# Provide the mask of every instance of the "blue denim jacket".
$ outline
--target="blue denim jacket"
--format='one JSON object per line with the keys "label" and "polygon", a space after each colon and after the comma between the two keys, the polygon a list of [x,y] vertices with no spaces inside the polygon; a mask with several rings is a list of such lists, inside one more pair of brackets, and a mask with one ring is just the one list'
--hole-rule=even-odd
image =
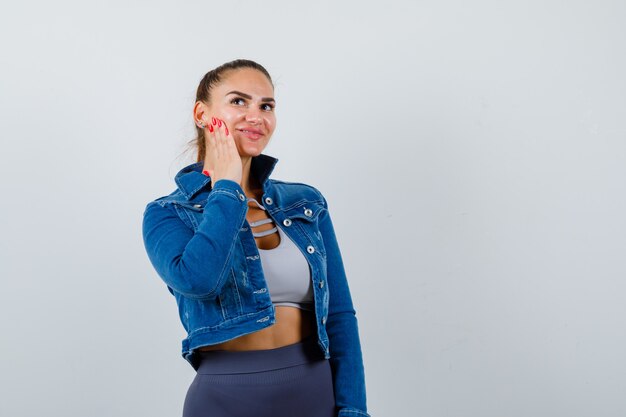
{"label": "blue denim jacket", "polygon": [[[188,336],[183,342],[182,355],[197,370],[197,348],[215,344],[263,329],[275,323],[275,312],[263,273],[258,248],[246,217],[248,206],[243,190],[234,180],[222,179],[213,184],[201,171],[203,164],[199,162],[183,168],[174,178],[178,188],[169,195],[150,202],[144,211],[143,238],[150,261],[177,301],[180,318]],[[280,181],[268,178],[279,159],[262,154],[252,159],[250,176],[255,175],[263,186],[263,202],[269,216],[299,247],[309,263],[313,284],[318,343],[331,365],[338,416],[367,416],[364,371],[356,315],[326,199],[316,188],[305,184]]]}

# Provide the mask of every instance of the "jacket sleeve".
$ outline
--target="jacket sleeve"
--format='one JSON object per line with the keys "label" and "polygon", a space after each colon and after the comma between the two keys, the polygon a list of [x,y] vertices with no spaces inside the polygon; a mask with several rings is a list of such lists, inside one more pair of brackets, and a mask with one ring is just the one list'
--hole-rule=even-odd
{"label": "jacket sleeve", "polygon": [[225,281],[232,262],[232,255],[238,234],[245,221],[248,206],[243,190],[234,180],[222,179],[214,184],[205,205],[202,219],[195,232],[181,220],[171,205],[163,206],[157,202],[151,202],[145,209],[143,220],[143,240],[149,259],[159,275],[167,285],[175,291],[189,298],[204,299],[215,297],[219,292]]}
{"label": "jacket sleeve", "polygon": [[364,369],[361,350],[356,313],[353,304],[341,255],[326,199],[322,196],[325,209],[320,214],[319,225],[326,251],[327,263],[327,275],[329,295],[329,307],[326,328],[329,339],[330,361],[333,377],[336,406],[339,408],[338,417],[369,417],[366,408],[366,391]]}

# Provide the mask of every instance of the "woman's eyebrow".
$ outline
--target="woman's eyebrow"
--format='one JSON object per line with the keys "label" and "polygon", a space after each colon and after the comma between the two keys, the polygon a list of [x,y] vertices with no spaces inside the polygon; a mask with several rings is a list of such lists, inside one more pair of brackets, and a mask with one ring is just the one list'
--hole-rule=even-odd
{"label": "woman's eyebrow", "polygon": [[[249,95],[235,90],[228,92],[226,95],[234,94],[239,95],[249,100],[253,99],[251,98],[253,97]],[[273,98],[269,97],[268,97],[261,98],[261,101],[264,102],[275,102],[275,100]]]}

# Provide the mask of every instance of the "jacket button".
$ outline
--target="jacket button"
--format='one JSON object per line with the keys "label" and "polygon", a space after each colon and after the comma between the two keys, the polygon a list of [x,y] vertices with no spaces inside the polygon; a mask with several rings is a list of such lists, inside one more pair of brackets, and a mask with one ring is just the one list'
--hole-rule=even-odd
{"label": "jacket button", "polygon": [[271,197],[266,197],[265,199],[265,203],[269,205],[273,204],[273,201]]}
{"label": "jacket button", "polygon": [[239,193],[239,199],[242,201],[246,199],[244,194]]}
{"label": "jacket button", "polygon": [[293,223],[292,222],[290,219],[285,219],[283,222],[284,225],[288,227],[289,226]]}
{"label": "jacket button", "polygon": [[324,281],[320,281],[319,286],[321,288],[323,288],[325,284],[324,285]]}
{"label": "jacket button", "polygon": [[309,245],[307,248],[307,252],[311,254],[313,254],[315,252],[315,248],[313,246]]}
{"label": "jacket button", "polygon": [[308,209],[305,209],[304,213],[307,217],[311,217],[313,213],[313,211],[312,210],[307,208]]}

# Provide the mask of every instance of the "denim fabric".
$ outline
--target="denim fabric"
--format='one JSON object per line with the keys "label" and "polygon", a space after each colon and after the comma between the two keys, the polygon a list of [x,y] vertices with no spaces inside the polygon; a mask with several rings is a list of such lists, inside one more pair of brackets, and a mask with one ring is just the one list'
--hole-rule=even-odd
{"label": "denim fabric", "polygon": [[[263,329],[275,323],[275,312],[263,273],[258,248],[246,217],[248,206],[243,190],[234,180],[222,179],[214,183],[201,172],[204,165],[200,162],[184,167],[174,178],[178,188],[170,194],[150,202],[144,211],[143,230],[144,242],[150,261],[176,300],[181,321],[188,335],[182,345],[182,355],[196,370],[198,366],[197,348],[222,342]],[[340,251],[325,198],[316,188],[305,184],[269,179],[278,159],[264,154],[252,158],[250,175],[257,177],[263,186],[262,202],[271,218],[298,246],[309,263],[313,282],[318,344],[331,365],[338,416],[367,416],[365,380],[356,314],[353,305]]]}

